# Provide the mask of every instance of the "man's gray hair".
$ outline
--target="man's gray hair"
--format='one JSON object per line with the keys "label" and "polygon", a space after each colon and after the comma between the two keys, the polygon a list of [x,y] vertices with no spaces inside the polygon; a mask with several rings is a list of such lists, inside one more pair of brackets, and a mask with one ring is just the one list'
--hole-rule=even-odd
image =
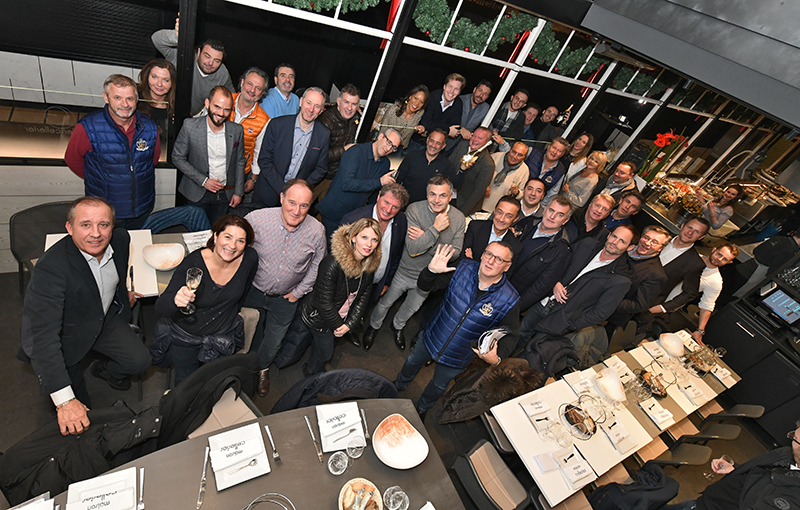
{"label": "man's gray hair", "polygon": [[75,211],[79,205],[84,204],[97,207],[106,206],[110,209],[113,223],[115,222],[115,207],[102,197],[92,196],[83,196],[73,201],[68,209],[67,216],[67,221],[71,224],[73,223]]}
{"label": "man's gray hair", "polygon": [[314,86],[310,87],[308,87],[304,92],[301,99],[305,98],[309,92],[316,92],[322,95],[323,99],[323,103],[327,103],[327,95],[321,88]]}
{"label": "man's gray hair", "polygon": [[269,78],[266,72],[257,67],[253,66],[245,70],[240,79],[240,93],[241,91],[241,85],[250,74],[255,74],[264,79],[265,84],[261,94],[257,100],[258,102],[265,97],[268,91],[269,87]]}
{"label": "man's gray hair", "polygon": [[402,137],[398,131],[394,128],[388,127],[390,128],[386,128],[383,130],[383,134],[388,137],[389,134],[395,134],[402,142]]}
{"label": "man's gray hair", "polygon": [[[109,94],[109,88],[111,84],[113,84],[118,87],[132,87],[136,92],[137,88],[137,83],[131,78],[127,76],[119,74],[113,74],[108,76],[103,85],[104,92]],[[136,97],[138,98],[138,94]]]}

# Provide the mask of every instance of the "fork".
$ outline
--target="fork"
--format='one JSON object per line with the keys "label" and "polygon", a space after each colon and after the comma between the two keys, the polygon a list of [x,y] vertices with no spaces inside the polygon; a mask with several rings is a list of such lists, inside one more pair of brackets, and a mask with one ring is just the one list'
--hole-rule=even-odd
{"label": "fork", "polygon": [[137,510],[144,510],[145,506],[143,500],[144,478],[144,467],[140,467],[139,474],[139,499],[137,507]]}
{"label": "fork", "polygon": [[273,458],[276,464],[280,464],[281,460],[280,456],[275,447],[273,439],[268,425],[264,425],[272,450],[272,452]]}
{"label": "fork", "polygon": [[336,442],[347,437],[354,432],[357,431],[357,428],[353,427],[355,428],[348,429],[350,430],[345,434],[338,438],[333,440],[332,442]]}

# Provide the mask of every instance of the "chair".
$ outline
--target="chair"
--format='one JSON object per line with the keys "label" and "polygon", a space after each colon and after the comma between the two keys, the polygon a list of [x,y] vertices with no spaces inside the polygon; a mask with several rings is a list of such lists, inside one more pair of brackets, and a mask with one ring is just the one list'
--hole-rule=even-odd
{"label": "chair", "polygon": [[537,486],[534,483],[529,490],[529,496],[533,508],[537,510],[592,510],[592,507],[585,494],[582,490],[577,492],[554,506],[550,506]]}
{"label": "chair", "polygon": [[62,233],[66,232],[65,226],[67,214],[71,201],[42,204],[20,211],[11,216],[9,220],[10,250],[18,263],[19,283],[19,289],[20,295],[24,295],[24,266],[32,274],[35,262],[44,252],[46,235],[52,233]]}
{"label": "chair", "polygon": [[763,406],[759,405],[737,404],[730,408],[729,410],[715,413],[708,416],[703,419],[700,425],[700,429],[708,422],[720,422],[727,419],[740,419],[745,418],[756,419],[763,416],[765,409]]}
{"label": "chair", "polygon": [[625,327],[617,327],[610,338],[608,352],[613,354],[622,350],[627,346],[635,344],[635,340],[637,325],[635,321],[628,321]]}
{"label": "chair", "polygon": [[510,441],[491,412],[487,411],[481,415],[481,419],[490,437],[492,443],[501,455],[508,455],[515,454],[515,451]]}
{"label": "chair", "polygon": [[190,439],[202,435],[211,433],[224,428],[254,420],[264,415],[246,393],[241,393],[238,398],[234,389],[229,387],[222,395],[213,407],[209,416],[203,424],[187,435]]}
{"label": "chair", "polygon": [[511,510],[522,509],[528,506],[530,502],[528,493],[491,444],[485,440],[480,440],[465,456],[457,456],[452,467],[470,497],[477,507],[482,510]]}
{"label": "chair", "polygon": [[699,443],[705,445],[711,440],[722,440],[733,441],[739,437],[741,430],[740,426],[720,423],[712,423],[696,434],[682,435],[673,446],[673,448],[683,443]]}
{"label": "chair", "polygon": [[694,466],[703,465],[709,462],[713,451],[710,447],[687,443],[682,443],[665,452],[651,461],[658,465],[669,465],[677,467],[684,465],[689,465]]}

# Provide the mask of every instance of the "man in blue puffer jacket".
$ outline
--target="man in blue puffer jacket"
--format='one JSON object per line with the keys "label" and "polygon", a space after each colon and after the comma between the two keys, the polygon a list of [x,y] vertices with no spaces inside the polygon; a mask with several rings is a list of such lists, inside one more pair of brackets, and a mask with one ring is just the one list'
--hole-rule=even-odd
{"label": "man in blue puffer jacket", "polygon": [[[427,411],[447,389],[449,383],[472,363],[476,355],[492,366],[499,364],[501,359],[510,355],[518,339],[519,321],[519,294],[506,278],[505,274],[511,266],[513,251],[507,243],[501,241],[488,244],[479,261],[464,259],[455,267],[448,267],[448,261],[454,252],[450,245],[439,245],[433,258],[417,279],[419,288],[426,292],[447,287],[447,292],[436,314],[428,324],[419,343],[410,354],[396,380],[397,389],[403,391],[427,362],[432,360],[436,362],[433,378],[424,390],[417,403],[417,411],[423,418]],[[488,329],[505,327],[508,333],[497,341],[488,352],[482,353],[470,346]]]}
{"label": "man in blue puffer jacket", "polygon": [[114,207],[116,214],[115,226],[133,230],[141,228],[148,214],[152,211],[155,200],[155,174],[154,167],[160,156],[160,144],[157,126],[151,118],[136,111],[138,100],[135,82],[127,76],[115,74],[108,77],[104,83],[104,98],[106,105],[103,110],[83,117],[76,126],[70,138],[65,155],[65,161],[71,170],[85,181],[85,195],[104,198]]}

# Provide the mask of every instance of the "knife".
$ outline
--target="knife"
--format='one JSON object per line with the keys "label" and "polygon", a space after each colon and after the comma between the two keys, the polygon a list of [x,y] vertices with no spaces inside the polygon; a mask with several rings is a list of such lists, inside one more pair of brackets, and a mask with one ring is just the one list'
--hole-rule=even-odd
{"label": "knife", "polygon": [[210,448],[207,445],[205,449],[205,454],[202,474],[198,496],[196,508],[198,510],[201,508],[204,499],[206,486],[206,471],[209,455]]}
{"label": "knife", "polygon": [[320,463],[323,464],[323,457],[321,448],[319,443],[315,437],[312,427],[309,420],[309,418],[306,414],[304,417],[314,444]]}

